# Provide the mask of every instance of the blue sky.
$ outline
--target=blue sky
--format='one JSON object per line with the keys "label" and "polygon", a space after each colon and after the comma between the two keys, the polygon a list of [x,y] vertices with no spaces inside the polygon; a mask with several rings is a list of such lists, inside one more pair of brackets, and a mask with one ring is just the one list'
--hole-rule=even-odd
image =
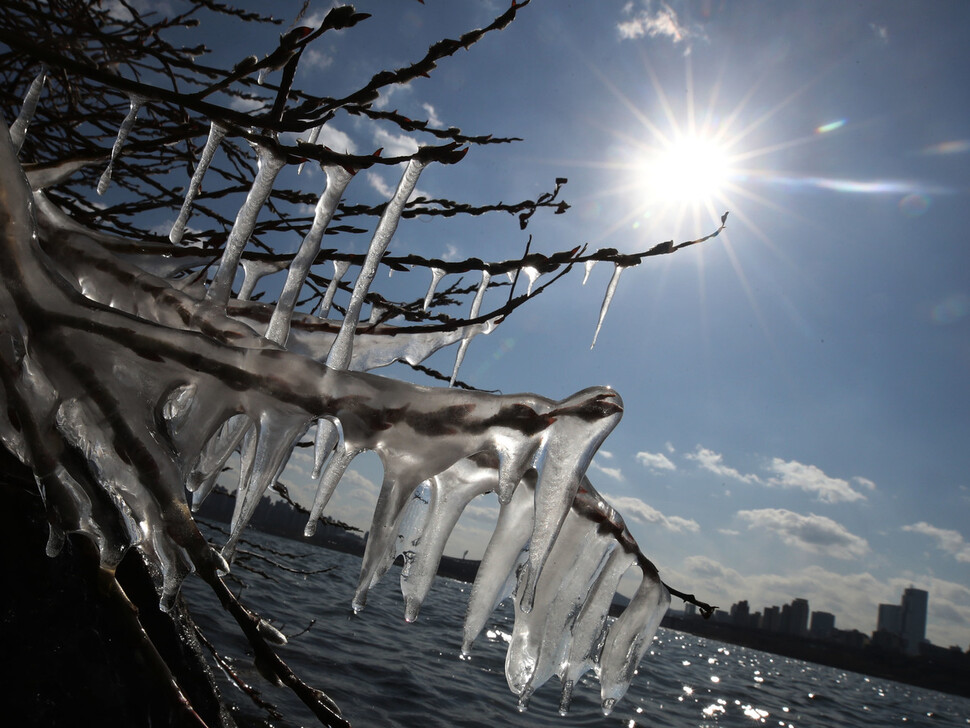
{"label": "blue sky", "polygon": [[[509,28],[440,63],[436,73],[383,96],[378,105],[468,132],[523,137],[514,145],[474,148],[460,165],[429,168],[419,182],[420,193],[478,203],[521,200],[551,189],[557,176],[570,178],[563,195],[573,208],[565,216],[537,215],[530,226],[534,249],[549,253],[583,244],[631,252],[711,232],[720,213],[730,211],[727,230],[719,238],[625,271],[594,349],[589,349],[611,266],[598,264],[584,287],[579,269],[471,346],[459,376],[484,390],[531,391],[558,398],[593,384],[609,384],[625,398],[626,415],[590,468],[590,479],[619,509],[668,582],[724,606],[746,598],[754,610],[804,596],[814,609],[835,612],[838,627],[874,630],[878,602],[897,602],[908,584],[930,590],[928,638],[938,644],[970,645],[970,253],[965,238],[970,152],[970,99],[961,75],[970,65],[970,6],[960,2],[597,2],[532,2]],[[325,35],[306,53],[296,82],[308,91],[337,96],[363,85],[375,71],[417,61],[431,42],[487,24],[508,7],[504,3],[429,1],[355,4],[375,16],[351,31]],[[471,220],[403,222],[390,249],[433,257],[498,260],[521,255],[527,236],[510,216]],[[381,473],[376,457],[366,455],[339,490],[329,512],[366,528]],[[414,148],[395,129],[374,129],[355,117],[337,116],[324,131],[328,145],[362,153]],[[480,554],[497,507],[493,497],[469,509],[447,552]],[[356,179],[347,195],[376,202],[397,180],[388,169]],[[377,281],[376,290],[421,295],[428,282],[417,273]],[[308,495],[299,455],[283,479]],[[450,372],[454,349],[436,355],[431,364]],[[701,160],[671,156],[692,145],[703,148]],[[276,38],[268,38],[250,52],[269,53]],[[677,177],[686,165],[697,169],[685,183]],[[320,3],[308,15],[321,17],[330,4]],[[311,186],[323,175],[305,172]]]}

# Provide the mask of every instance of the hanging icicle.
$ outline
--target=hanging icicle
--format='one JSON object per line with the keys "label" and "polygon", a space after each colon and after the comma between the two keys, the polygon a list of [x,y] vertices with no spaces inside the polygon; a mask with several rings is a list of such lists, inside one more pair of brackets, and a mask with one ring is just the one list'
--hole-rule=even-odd
{"label": "hanging icicle", "polygon": [[587,260],[584,265],[585,269],[584,277],[581,285],[585,285],[593,268],[597,262],[596,260]]}
{"label": "hanging icicle", "polygon": [[[484,296],[490,282],[491,276],[488,270],[483,269],[481,282],[472,303],[469,319],[473,319],[478,316]],[[449,386],[453,386],[458,374],[459,369],[471,340],[475,334],[470,330],[463,338],[460,344],[452,374],[449,382]]]}
{"label": "hanging icicle", "polygon": [[537,268],[530,266],[526,266],[521,269],[521,272],[528,278],[527,296],[531,295],[534,284],[541,274]]}
{"label": "hanging icicle", "polygon": [[258,170],[246,199],[237,214],[233,227],[227,240],[221,261],[215,276],[209,286],[206,296],[207,300],[222,305],[226,304],[230,296],[232,286],[243,250],[252,234],[259,213],[271,193],[276,176],[286,163],[285,157],[272,148],[259,144],[254,144],[258,157]]}
{"label": "hanging icicle", "polygon": [[133,94],[129,96],[130,106],[129,111],[118,130],[117,136],[112,148],[109,162],[101,177],[97,186],[97,193],[102,196],[107,189],[111,179],[114,164],[121,151],[134,124],[137,114],[147,100],[142,97]]}
{"label": "hanging icicle", "polygon": [[27,129],[35,113],[39,98],[46,80],[48,68],[42,64],[40,71],[31,84],[25,96],[19,115],[10,127],[9,132],[11,142],[15,152],[19,153],[25,138]]}
{"label": "hanging icicle", "polygon": [[314,260],[319,252],[322,239],[348,184],[353,177],[352,173],[339,166],[326,166],[325,170],[327,178],[327,184],[319,199],[315,209],[314,220],[298,251],[290,265],[285,283],[266,331],[266,338],[279,344],[285,345],[293,313],[299,294],[302,289]]}
{"label": "hanging icicle", "polygon": [[432,267],[431,271],[432,275],[432,279],[425,297],[423,304],[423,311],[428,311],[438,284],[445,274],[443,269]]}
{"label": "hanging icicle", "polygon": [[322,318],[326,318],[329,314],[336,293],[340,283],[350,266],[350,262],[345,260],[333,260],[334,272],[320,305],[315,314]]}
{"label": "hanging icicle", "polygon": [[625,267],[615,263],[614,271],[607,288],[601,307],[598,322],[594,334],[590,349],[594,348],[602,325],[616,289],[620,277]]}
{"label": "hanging icicle", "polygon": [[191,213],[191,207],[201,189],[202,180],[213,158],[216,151],[227,132],[227,128],[212,120],[210,124],[209,135],[191,179],[179,214],[169,233],[169,238],[172,243],[178,244],[182,239],[187,222]]}
{"label": "hanging icicle", "polygon": [[349,366],[352,353],[353,339],[359,320],[361,308],[378,269],[379,264],[395,232],[405,205],[416,185],[417,181],[427,162],[411,159],[407,164],[395,193],[386,205],[371,241],[368,251],[354,287],[341,328],[328,356],[327,365],[332,368],[343,370]]}

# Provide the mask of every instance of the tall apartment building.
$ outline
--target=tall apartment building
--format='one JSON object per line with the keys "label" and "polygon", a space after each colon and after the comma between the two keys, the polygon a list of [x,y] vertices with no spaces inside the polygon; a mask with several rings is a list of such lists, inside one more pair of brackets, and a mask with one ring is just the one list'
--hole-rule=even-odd
{"label": "tall apartment building", "polygon": [[909,587],[903,591],[901,608],[902,612],[902,634],[905,651],[909,654],[918,654],[920,643],[925,640],[928,600],[928,592],[914,587]]}

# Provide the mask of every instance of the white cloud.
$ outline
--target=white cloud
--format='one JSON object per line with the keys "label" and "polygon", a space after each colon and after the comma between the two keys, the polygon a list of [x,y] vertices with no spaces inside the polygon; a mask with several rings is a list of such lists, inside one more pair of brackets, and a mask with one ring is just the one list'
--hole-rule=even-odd
{"label": "white cloud", "polygon": [[313,48],[306,48],[301,56],[299,68],[303,71],[310,70],[323,70],[330,66],[333,62],[333,58]]}
{"label": "white cloud", "polygon": [[378,146],[383,148],[384,151],[383,156],[390,157],[399,157],[414,155],[418,150],[418,144],[413,138],[405,134],[395,134],[379,127],[374,133],[374,139]]}
{"label": "white cloud", "polygon": [[928,536],[936,540],[939,549],[951,555],[959,562],[970,563],[970,543],[966,542],[961,534],[955,530],[939,528],[923,521],[914,524],[903,526],[902,531],[917,533]]}
{"label": "white cloud", "polygon": [[869,26],[871,30],[876,36],[880,40],[885,43],[889,42],[890,35],[887,26],[874,22],[870,22]]}
{"label": "white cloud", "polygon": [[[381,173],[373,170],[369,170],[365,172],[365,178],[370,186],[382,196],[388,199],[393,196],[396,190],[396,186],[392,186]],[[413,200],[424,197],[430,199],[432,196],[427,192],[416,187],[408,199]]]}
{"label": "white cloud", "polygon": [[665,2],[655,2],[651,0],[644,0],[640,9],[635,9],[632,2],[627,3],[623,8],[623,12],[627,19],[619,22],[617,28],[620,38],[624,40],[636,39],[646,36],[652,38],[660,36],[668,38],[675,44],[690,39],[695,34],[678,17],[677,13]]}
{"label": "white cloud", "polygon": [[872,491],[876,490],[876,484],[872,481],[864,477],[856,476],[852,480],[860,486],[868,490]]}
{"label": "white cloud", "polygon": [[328,124],[323,126],[317,141],[319,145],[327,147],[338,153],[357,154],[357,146],[349,135],[333,126]]}
{"label": "white cloud", "polygon": [[723,455],[702,447],[698,445],[694,453],[687,454],[685,457],[698,463],[701,468],[722,477],[734,479],[746,483],[761,483],[760,478],[753,474],[742,474],[737,470],[723,464]]}
{"label": "white cloud", "polygon": [[677,516],[667,516],[636,497],[622,496],[616,497],[604,495],[605,499],[628,520],[633,520],[648,524],[655,524],[675,532],[690,532],[695,533],[700,530],[699,524],[692,519],[688,519]]}
{"label": "white cloud", "polygon": [[621,469],[617,468],[605,467],[594,460],[591,464],[591,467],[597,471],[613,479],[621,482],[625,479]]}
{"label": "white cloud", "polygon": [[243,97],[233,96],[229,102],[229,106],[234,110],[241,112],[246,113],[262,109],[269,104],[269,100],[251,97]]}
{"label": "white cloud", "polygon": [[656,471],[666,470],[671,471],[676,470],[675,464],[665,455],[661,453],[652,453],[641,451],[636,454],[636,459],[643,465],[649,469]]}
{"label": "white cloud", "polygon": [[763,529],[774,534],[787,544],[808,552],[841,559],[849,559],[860,558],[870,552],[867,540],[849,532],[845,527],[830,518],[813,514],[805,516],[786,509],[766,508],[760,509],[738,511],[737,517],[748,523],[748,530]]}
{"label": "white cloud", "polygon": [[380,173],[369,170],[365,172],[365,177],[372,188],[376,190],[382,197],[389,198],[393,195],[395,190],[389,185],[384,177]]}
{"label": "white cloud", "polygon": [[387,108],[392,97],[399,93],[409,93],[412,87],[408,84],[395,84],[381,88],[379,92],[379,97],[373,102],[374,108],[383,109]]}
{"label": "white cloud", "polygon": [[[772,459],[768,469],[776,475],[767,481],[768,485],[799,489],[815,494],[818,500],[826,503],[849,502],[867,499],[865,495],[853,489],[847,481],[829,476],[816,466],[803,464],[796,461],[785,461],[777,457]],[[871,481],[862,479],[868,488]]]}
{"label": "white cloud", "polygon": [[434,107],[428,103],[422,103],[422,106],[427,116],[428,126],[436,128],[441,128],[443,125]]}

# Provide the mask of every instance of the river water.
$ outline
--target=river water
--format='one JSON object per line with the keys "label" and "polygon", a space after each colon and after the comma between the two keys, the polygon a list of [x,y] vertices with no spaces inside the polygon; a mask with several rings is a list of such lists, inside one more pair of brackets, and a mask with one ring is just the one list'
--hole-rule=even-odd
{"label": "river water", "polygon": [[[353,616],[350,604],[360,565],[360,558],[250,531],[243,552],[233,567],[230,585],[245,605],[259,612],[291,639],[279,654],[306,682],[329,693],[355,728],[447,726],[573,727],[702,726],[970,726],[970,700],[748,649],[661,628],[627,695],[608,718],[599,709],[598,682],[588,675],[576,689],[568,717],[558,715],[559,684],[555,677],[536,692],[527,712],[521,714],[504,678],[504,650],[512,626],[510,606],[501,605],[467,661],[459,658],[464,610],[471,585],[438,577],[416,623],[405,624],[395,567],[370,594],[364,612]],[[284,719],[271,718],[224,678],[219,684],[241,725],[318,726],[312,715],[285,689],[272,687],[253,669],[245,640],[209,594],[207,586],[193,576],[182,588],[197,622],[241,677],[259,689],[262,699],[276,706]],[[264,558],[298,571],[327,573],[306,574],[280,569]]]}

